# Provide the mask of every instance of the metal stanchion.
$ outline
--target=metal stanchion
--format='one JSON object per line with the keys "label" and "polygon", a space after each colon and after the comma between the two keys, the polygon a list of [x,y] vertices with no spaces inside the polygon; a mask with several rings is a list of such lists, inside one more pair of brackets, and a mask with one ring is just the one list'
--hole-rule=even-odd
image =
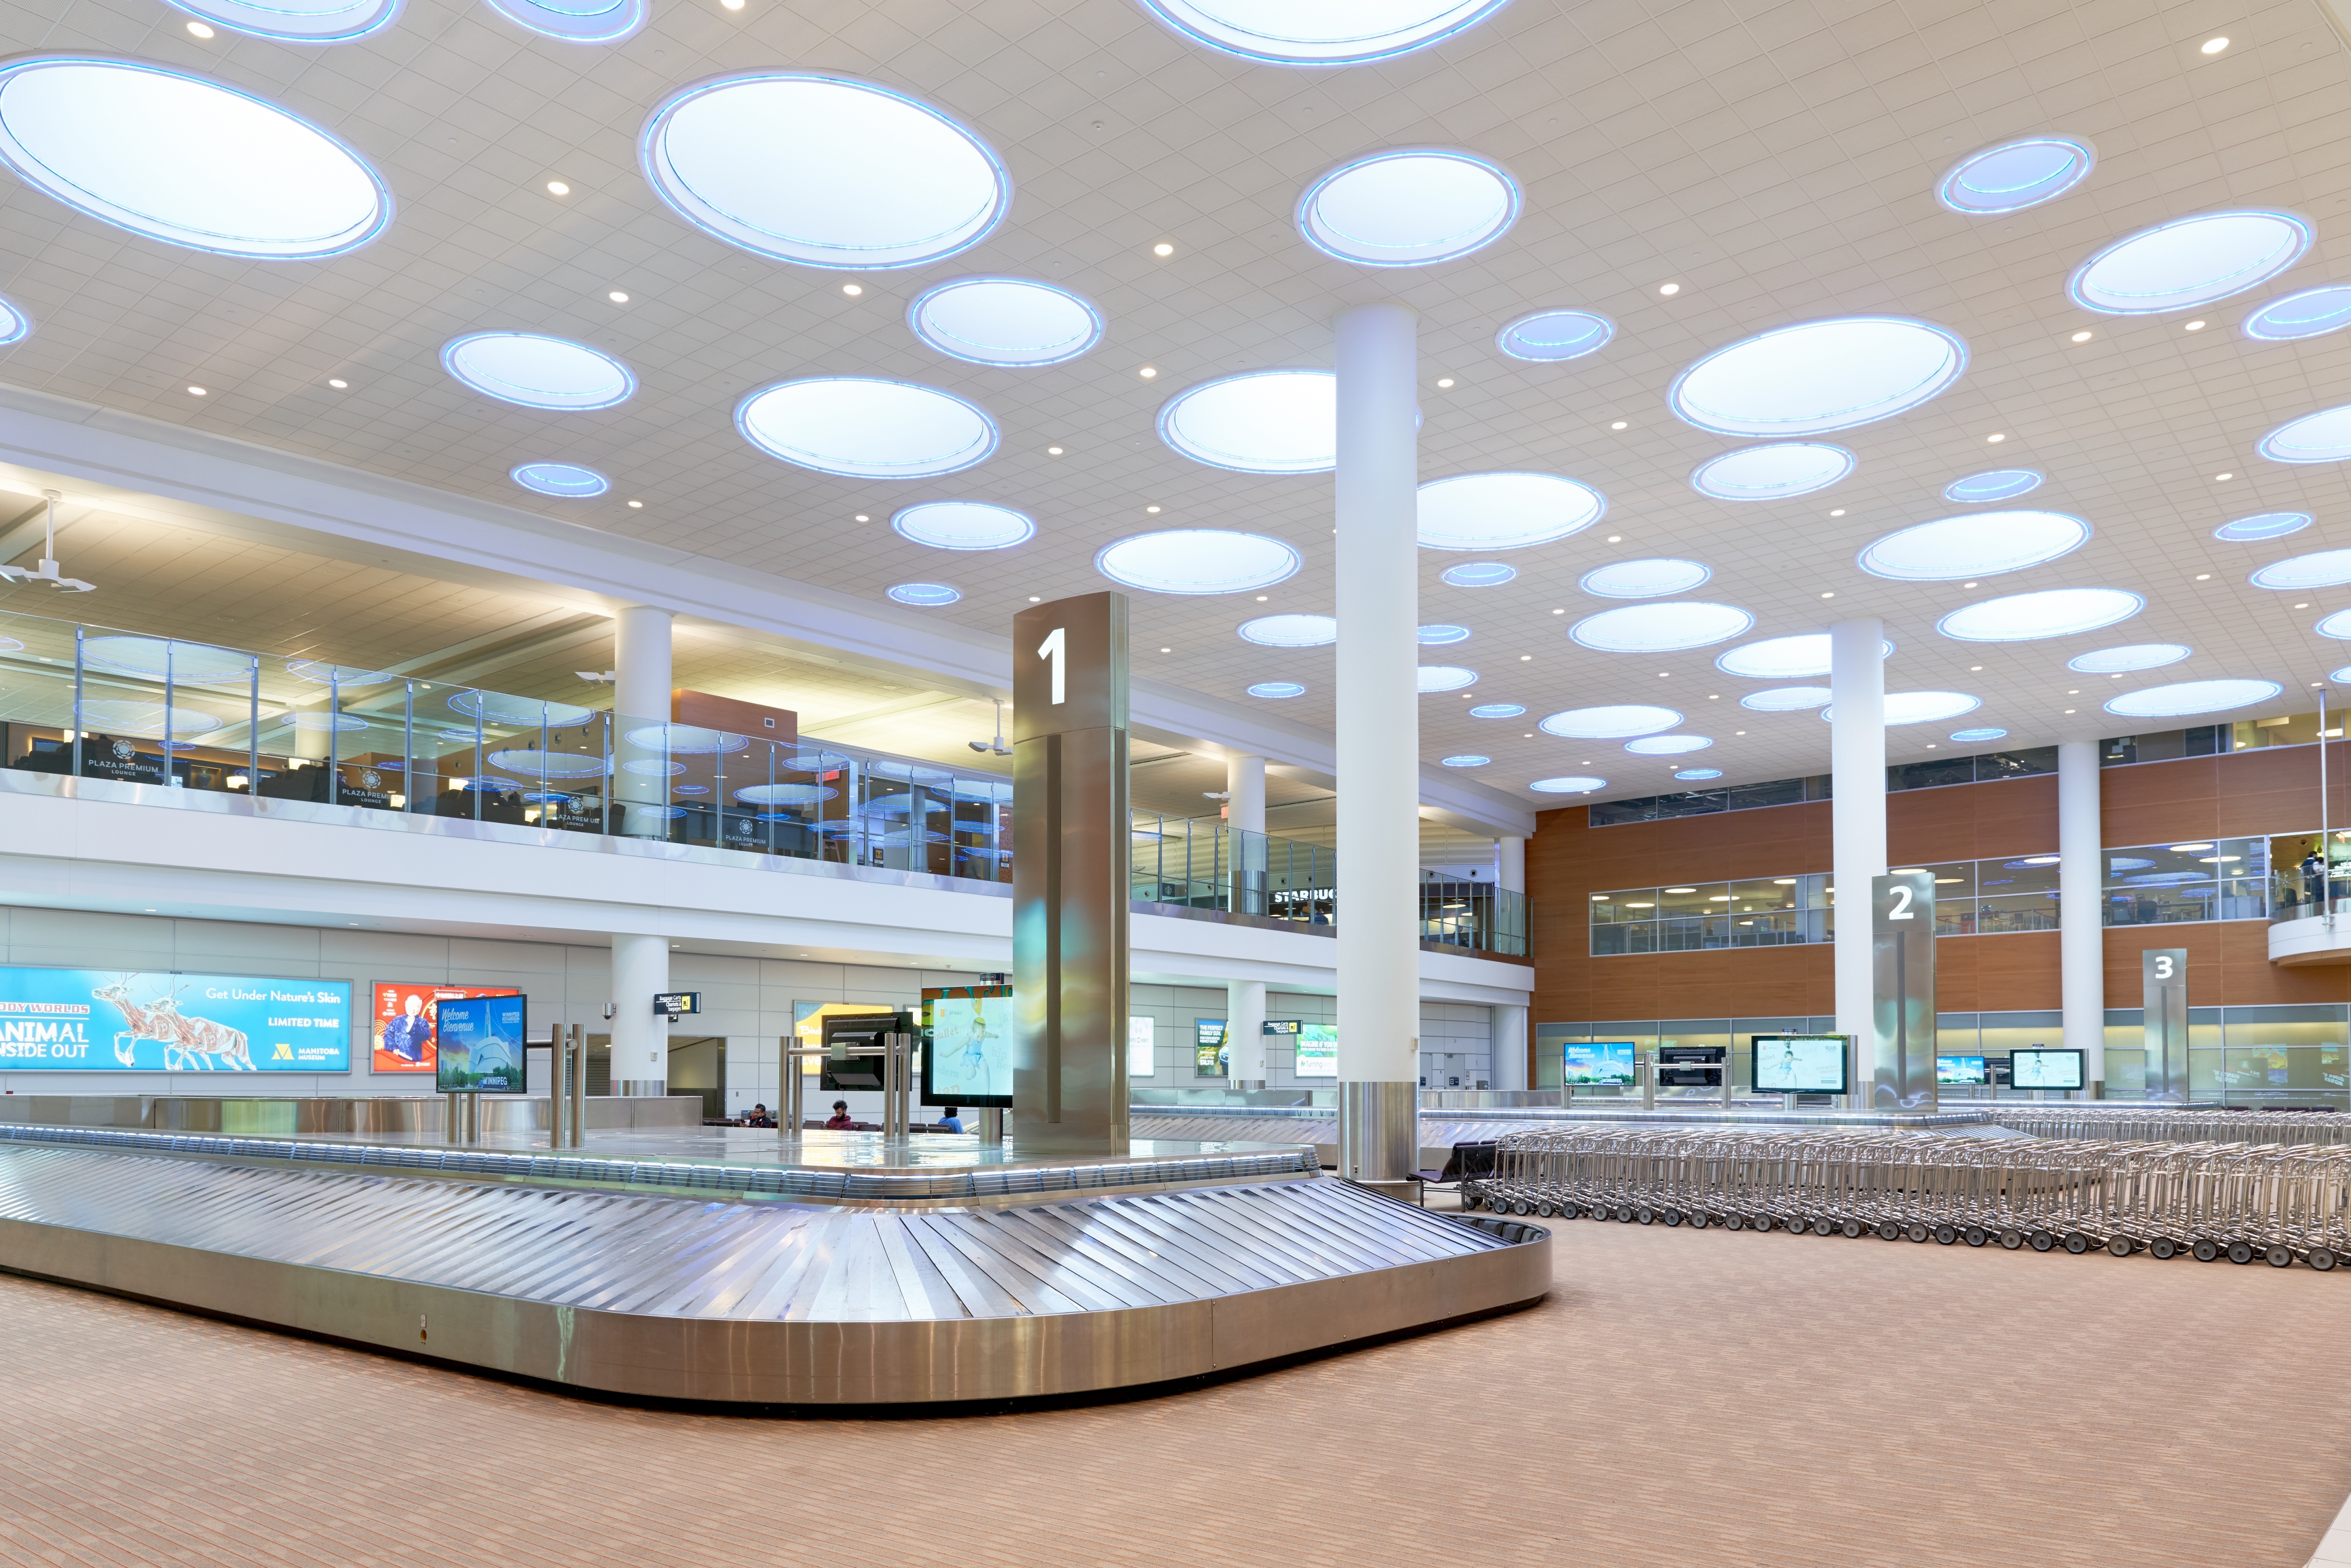
{"label": "metal stanchion", "polygon": [[1001,1145],[1004,1141],[1005,1124],[1007,1113],[1002,1108],[990,1108],[980,1111],[978,1141],[983,1146]]}
{"label": "metal stanchion", "polygon": [[780,1107],[778,1122],[779,1136],[799,1137],[804,1119],[804,1074],[801,1069],[801,1057],[794,1036],[787,1035],[779,1038],[779,1060],[781,1064]]}
{"label": "metal stanchion", "polygon": [[587,1051],[584,1025],[575,1024],[570,1026],[568,1050],[570,1061],[567,1074],[569,1092],[569,1113],[567,1117],[568,1147],[583,1147],[585,1087]]}
{"label": "metal stanchion", "polygon": [[550,1027],[549,1040],[549,1148],[556,1151],[566,1145],[565,1118],[569,1099],[568,1071],[568,1031],[565,1025],[556,1024]]}

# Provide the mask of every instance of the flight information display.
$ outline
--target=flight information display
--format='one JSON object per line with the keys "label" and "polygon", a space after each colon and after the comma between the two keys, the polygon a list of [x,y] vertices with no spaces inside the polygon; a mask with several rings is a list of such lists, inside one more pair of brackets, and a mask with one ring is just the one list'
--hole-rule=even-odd
{"label": "flight information display", "polygon": [[1759,1093],[1847,1093],[1847,1068],[1848,1039],[1841,1035],[1806,1036],[1768,1035],[1751,1037],[1752,1090]]}

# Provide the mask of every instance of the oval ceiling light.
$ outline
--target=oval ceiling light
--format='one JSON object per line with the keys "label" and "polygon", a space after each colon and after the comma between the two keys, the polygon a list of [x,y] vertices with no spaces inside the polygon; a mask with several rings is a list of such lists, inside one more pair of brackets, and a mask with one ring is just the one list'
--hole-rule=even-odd
{"label": "oval ceiling light", "polygon": [[2005,738],[2010,732],[2005,728],[1997,727],[1978,727],[1953,732],[1948,737],[1950,740],[1963,744],[1987,742]]}
{"label": "oval ceiling light", "polygon": [[2064,557],[2087,541],[2093,530],[2085,520],[2060,512],[2004,510],[1967,514],[1911,526],[1877,539],[1859,552],[1856,564],[1872,575],[1898,580],[1925,581],[1981,578],[2025,569]]}
{"label": "oval ceiling light", "polygon": [[1608,781],[1604,779],[1583,776],[1569,776],[1546,779],[1531,782],[1527,788],[1532,791],[1550,794],[1589,793],[1606,788]]}
{"label": "oval ceiling light", "polygon": [[1948,390],[1967,367],[1967,348],[1957,335],[1927,322],[1902,318],[1864,317],[1812,321],[1778,328],[1715,350],[1687,368],[1668,390],[1669,407],[1685,422],[1716,434],[1763,437],[1801,436],[1855,427],[1899,415]]}
{"label": "oval ceiling light", "polygon": [[1097,572],[1123,585],[1151,592],[1193,595],[1228,593],[1263,588],[1289,578],[1302,567],[1302,555],[1286,542],[1263,535],[1220,529],[1173,529],[1132,536],[1103,547],[1093,559]]}
{"label": "oval ceiling light", "polygon": [[1472,254],[1505,234],[1520,215],[1521,199],[1518,184],[1499,165],[1465,152],[1433,147],[1384,151],[1342,163],[1311,183],[1298,203],[1294,221],[1310,245],[1339,259],[1374,267],[1429,266]]}
{"label": "oval ceiling light", "polygon": [[983,411],[954,394],[914,383],[870,378],[828,377],[777,383],[750,393],[737,408],[734,421],[746,440],[782,461],[818,472],[859,478],[908,478],[936,476],[973,467],[992,455],[1000,440],[996,422]]}
{"label": "oval ceiling light", "polygon": [[1266,646],[1297,648],[1328,645],[1336,642],[1337,631],[1336,618],[1323,615],[1291,613],[1259,617],[1243,623],[1238,630],[1243,640]]}
{"label": "oval ceiling light", "polygon": [[1417,495],[1417,542],[1426,549],[1468,551],[1516,549],[1556,541],[1589,527],[1605,514],[1607,502],[1601,493],[1575,480],[1551,474],[1506,472],[1457,476],[1421,484]]}
{"label": "oval ceiling light", "polygon": [[2087,308],[2109,314],[2150,314],[2191,308],[2251,289],[2297,262],[2312,242],[2314,233],[2306,221],[2287,213],[2263,210],[2227,210],[2179,219],[2133,234],[2098,251],[2076,269],[2066,287],[2073,300]]}
{"label": "oval ceiling light", "polygon": [[2278,683],[2257,679],[2216,679],[2163,685],[2120,695],[2104,704],[2105,711],[2126,717],[2168,717],[2194,716],[2247,706],[2279,696],[2283,689]]}
{"label": "oval ceiling light", "polygon": [[1722,778],[1722,770],[1716,768],[1692,768],[1675,771],[1673,777],[1677,780],[1700,780]]}
{"label": "oval ceiling light", "polygon": [[731,74],[694,84],[667,98],[651,115],[640,138],[640,165],[656,193],[688,222],[732,245],[778,260],[819,267],[866,271],[917,266],[951,256],[976,244],[997,226],[1009,205],[1011,181],[995,154],[967,127],[912,98],[871,83],[810,72],[774,70]]}
{"label": "oval ceiling light", "polygon": [[[1719,656],[1715,664],[1724,673],[1749,678],[1783,680],[1829,674],[1832,665],[1831,636],[1827,632],[1779,637],[1742,645]],[[1882,642],[1881,658],[1890,657],[1896,645],[1889,640]]]}
{"label": "oval ceiling light", "polygon": [[589,498],[602,495],[610,489],[610,481],[598,472],[580,465],[550,462],[535,462],[518,465],[510,471],[510,478],[523,487],[543,495],[569,498]]}
{"label": "oval ceiling light", "polygon": [[2263,436],[2256,447],[2261,455],[2278,462],[2298,464],[2342,461],[2351,457],[2351,405],[2345,405],[2303,416],[2277,428]]}
{"label": "oval ceiling light", "polygon": [[1741,635],[1755,623],[1750,612],[1733,606],[1702,601],[1677,601],[1635,605],[1603,612],[1578,622],[1570,631],[1571,638],[1583,646],[1611,653],[1670,652],[1703,646]]}
{"label": "oval ceiling light", "polygon": [[2121,674],[2165,666],[2190,657],[2192,649],[2185,645],[2160,643],[2120,646],[2085,653],[2068,661],[2066,668],[2085,674]]}
{"label": "oval ceiling light", "polygon": [[1028,515],[1008,507],[977,502],[946,501],[917,504],[900,510],[892,517],[893,530],[913,542],[933,548],[959,550],[1005,549],[1025,542],[1036,534],[1036,524]]}
{"label": "oval ceiling light", "polygon": [[613,406],[628,399],[636,389],[636,379],[624,363],[597,350],[560,338],[525,333],[485,332],[455,338],[442,350],[442,362],[451,376],[485,395],[525,406],[559,411],[588,411]]}
{"label": "oval ceiling light", "polygon": [[1464,667],[1437,665],[1421,665],[1416,668],[1416,690],[1422,694],[1456,691],[1474,684],[1478,678],[1478,672]]}
{"label": "oval ceiling light", "polygon": [[1482,588],[1500,586],[1513,580],[1519,574],[1516,568],[1499,562],[1476,562],[1458,565],[1447,569],[1440,574],[1441,580],[1451,586],[1468,588]]}
{"label": "oval ceiling light", "polygon": [[263,260],[308,259],[340,255],[375,239],[391,219],[392,199],[381,178],[354,151],[324,131],[258,97],[202,77],[127,59],[35,56],[0,66],[0,159],[28,183],[89,215],[146,236],[196,250]]}
{"label": "oval ceiling light", "polygon": [[1459,754],[1440,758],[1441,765],[1449,768],[1475,768],[1489,765],[1491,758],[1477,754]]}
{"label": "oval ceiling light", "polygon": [[[1946,691],[1924,691],[1920,692],[1887,693],[1884,695],[1884,725],[1891,727],[1945,720],[1980,708],[1982,700],[1970,694]],[[1834,723],[1834,706],[1823,707],[1820,716]]]}
{"label": "oval ceiling light", "polygon": [[1508,0],[1142,0],[1145,9],[1178,33],[1209,47],[1252,60],[1290,65],[1345,65],[1382,59],[1422,48],[1480,23]]}
{"label": "oval ceiling light", "polygon": [[2251,585],[2273,591],[2299,591],[2341,585],[2351,580],[2351,549],[2335,549],[2302,555],[2267,565],[2249,574]]}
{"label": "oval ceiling light", "polygon": [[1625,744],[1624,750],[1635,755],[1651,756],[1681,755],[1710,747],[1714,743],[1710,737],[1688,735],[1662,735],[1631,740]]}
{"label": "oval ceiling light", "polygon": [[2330,285],[2301,291],[2262,305],[2247,316],[2241,325],[2246,336],[2259,340],[2282,341],[2313,338],[2351,326],[2351,285]]}
{"label": "oval ceiling light", "polygon": [[1538,311],[1510,321],[1497,333],[1496,345],[1504,354],[1534,362],[1560,362],[1583,357],[1605,346],[1614,336],[1615,327],[1610,319],[1592,311],[1562,308]]}
{"label": "oval ceiling light", "polygon": [[1568,710],[1547,716],[1538,726],[1546,733],[1568,738],[1618,739],[1657,733],[1674,728],[1683,722],[1683,714],[1670,708],[1644,705],[1614,705]]}
{"label": "oval ceiling light", "polygon": [[1582,590],[1596,596],[1617,598],[1644,598],[1687,591],[1710,580],[1712,570],[1698,562],[1671,559],[1651,559],[1615,563],[1593,570],[1579,580]]}
{"label": "oval ceiling light", "polygon": [[1986,642],[2024,641],[2090,632],[2131,618],[2146,606],[2142,596],[2127,591],[2095,588],[2050,590],[2001,597],[1970,605],[1947,614],[1937,622],[1938,632],[1958,640]]}
{"label": "oval ceiling light", "polygon": [[1523,705],[1505,703],[1477,705],[1468,711],[1468,717],[1482,719],[1496,719],[1521,716],[1527,710]]}
{"label": "oval ceiling light", "polygon": [[2095,167],[2095,152],[2087,142],[2067,137],[2034,136],[2010,141],[1969,155],[1952,167],[1937,187],[1938,199],[1949,209],[1970,215],[1998,214],[2018,211],[2056,198],[2077,185]]}
{"label": "oval ceiling light", "polygon": [[1459,643],[1468,640],[1472,633],[1468,628],[1454,624],[1432,623],[1420,626],[1417,630],[1417,641],[1422,645],[1442,645]]}
{"label": "oval ceiling light", "polygon": [[5,299],[0,299],[0,347],[9,346],[25,340],[31,332],[31,324],[28,317],[14,304]]}
{"label": "oval ceiling light", "polygon": [[648,13],[647,0],[486,0],[491,8],[533,33],[570,43],[599,44],[616,42],[628,37],[643,26]]}
{"label": "oval ceiling light", "polygon": [[1032,367],[1061,363],[1084,354],[1097,345],[1104,330],[1103,319],[1089,302],[1069,291],[1049,284],[1013,277],[967,277],[938,285],[919,295],[907,308],[908,326],[921,340],[940,352],[968,362],[1008,367]]}
{"label": "oval ceiling light", "polygon": [[1771,500],[1803,495],[1834,486],[1853,472],[1856,460],[1848,450],[1832,444],[1792,442],[1747,447],[1709,459],[1692,471],[1688,482],[1698,492],[1713,497],[1737,501]]}
{"label": "oval ceiling light", "polygon": [[1802,711],[1823,706],[1832,700],[1833,693],[1830,687],[1802,685],[1773,688],[1750,694],[1740,699],[1741,706],[1754,711],[1768,712],[1785,712]]}
{"label": "oval ceiling light", "polygon": [[2307,512],[2278,511],[2253,515],[2227,522],[2214,530],[2213,538],[2232,542],[2260,541],[2285,536],[2308,527],[2314,518]]}
{"label": "oval ceiling light", "polygon": [[908,582],[892,586],[886,591],[889,598],[900,603],[921,607],[936,607],[951,604],[959,601],[962,596],[959,591],[948,585],[932,582]]}
{"label": "oval ceiling light", "polygon": [[2351,640],[2351,610],[2332,612],[2314,625],[2314,631],[2319,635],[2340,640]]}
{"label": "oval ceiling light", "polygon": [[1304,695],[1307,689],[1303,685],[1292,682],[1263,682],[1252,685],[1247,688],[1247,695],[1264,699],[1286,699]]}
{"label": "oval ceiling light", "polygon": [[1943,492],[1944,499],[1963,504],[1980,504],[2013,498],[2036,489],[2044,482],[2044,476],[2034,470],[2011,468],[1988,471],[1954,480]]}
{"label": "oval ceiling light", "polygon": [[277,0],[266,5],[234,0],[169,0],[176,8],[241,33],[293,43],[332,43],[360,37],[390,25],[398,16],[402,0]]}
{"label": "oval ceiling light", "polygon": [[1159,411],[1156,426],[1163,442],[1182,455],[1214,466],[1249,473],[1291,475],[1331,471],[1335,465],[1336,431],[1335,377],[1326,371],[1279,370],[1242,373],[1201,383],[1176,394]]}

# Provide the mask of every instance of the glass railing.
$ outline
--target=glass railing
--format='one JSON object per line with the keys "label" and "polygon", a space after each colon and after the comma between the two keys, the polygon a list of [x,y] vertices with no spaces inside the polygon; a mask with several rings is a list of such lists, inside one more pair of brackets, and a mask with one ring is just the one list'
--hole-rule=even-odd
{"label": "glass railing", "polygon": [[1335,917],[1335,852],[1324,846],[1229,827],[1218,818],[1176,818],[1145,810],[1132,812],[1131,896],[1154,902],[1324,925]]}

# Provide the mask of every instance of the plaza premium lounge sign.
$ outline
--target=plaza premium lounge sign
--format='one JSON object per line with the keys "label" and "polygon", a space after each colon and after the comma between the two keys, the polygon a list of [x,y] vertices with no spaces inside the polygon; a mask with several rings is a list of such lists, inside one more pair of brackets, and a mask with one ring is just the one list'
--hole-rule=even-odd
{"label": "plaza premium lounge sign", "polygon": [[0,967],[0,1071],[281,1071],[337,1072],[349,1071],[352,987],[348,982],[109,970]]}

